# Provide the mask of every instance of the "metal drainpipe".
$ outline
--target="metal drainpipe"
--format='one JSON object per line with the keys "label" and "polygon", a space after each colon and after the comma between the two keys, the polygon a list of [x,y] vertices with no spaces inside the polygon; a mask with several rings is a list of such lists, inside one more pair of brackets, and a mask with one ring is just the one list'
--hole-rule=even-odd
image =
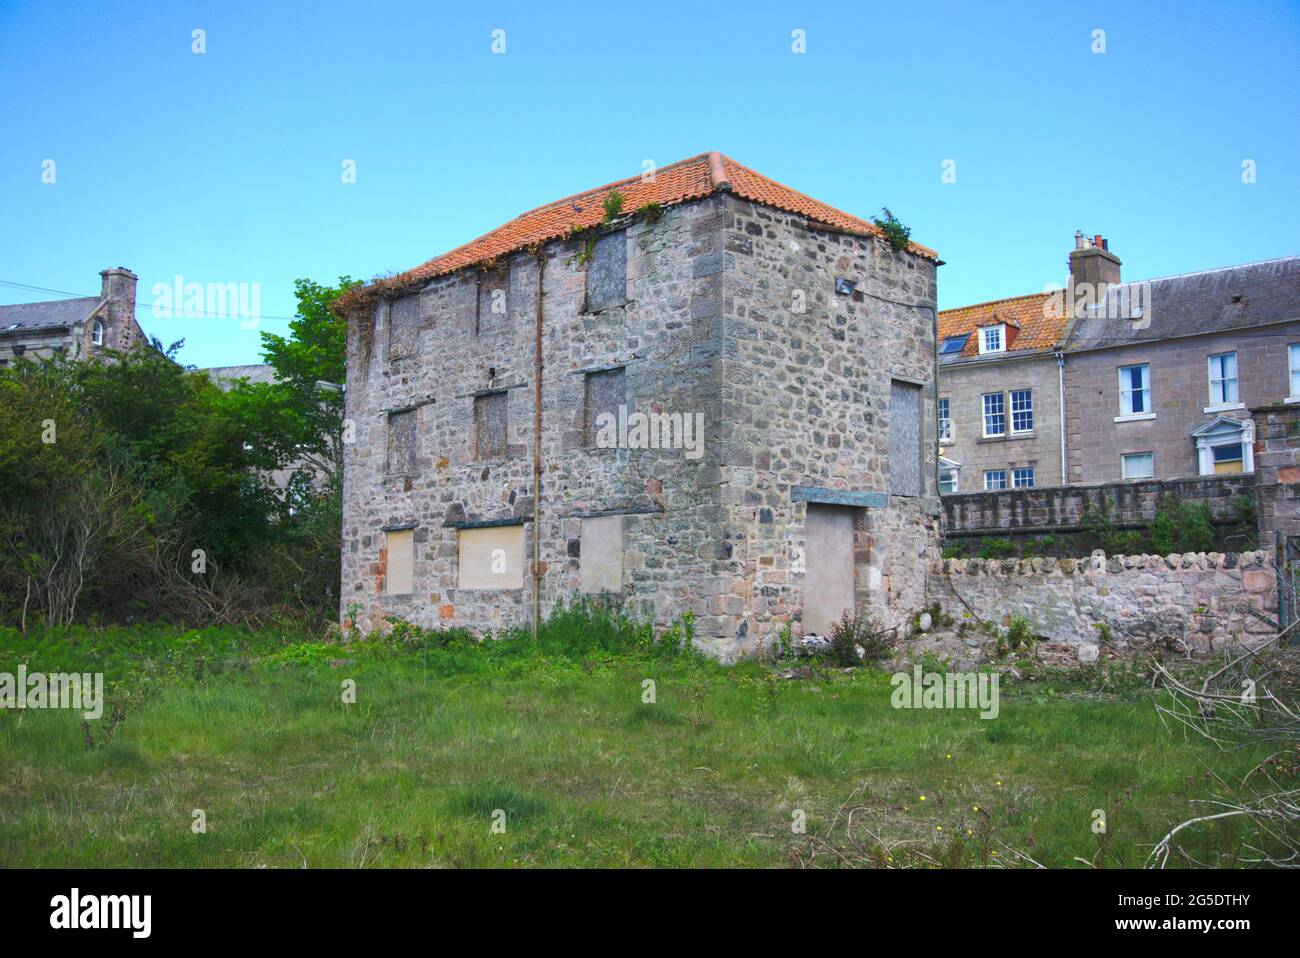
{"label": "metal drainpipe", "polygon": [[541,572],[540,568],[541,506],[542,373],[543,369],[542,342],[543,316],[543,293],[545,254],[544,247],[537,250],[537,279],[535,321],[534,417],[533,456],[533,559],[532,564],[533,596],[532,634],[535,644],[539,636]]}
{"label": "metal drainpipe", "polygon": [[1055,353],[1058,365],[1058,406],[1060,457],[1062,474],[1061,479],[1061,485],[1068,485],[1067,464],[1065,414],[1063,379],[1063,371],[1065,363],[1063,352],[1058,349]]}

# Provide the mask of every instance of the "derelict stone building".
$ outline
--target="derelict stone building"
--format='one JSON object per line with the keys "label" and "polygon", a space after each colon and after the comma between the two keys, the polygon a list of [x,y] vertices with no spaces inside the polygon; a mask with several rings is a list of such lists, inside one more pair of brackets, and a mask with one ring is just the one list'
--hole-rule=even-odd
{"label": "derelict stone building", "polygon": [[347,419],[353,434],[345,452],[341,616],[369,628],[394,615],[421,624],[463,625],[485,631],[526,624],[560,602],[591,595],[664,627],[691,610],[699,646],[726,659],[774,639],[782,627],[822,632],[848,608],[899,624],[923,605],[927,568],[938,555],[935,402],[935,252],[915,244],[894,249],[876,227],[789,189],[717,153],[709,153],[543,206],[407,273],[353,290],[336,307],[348,318]]}

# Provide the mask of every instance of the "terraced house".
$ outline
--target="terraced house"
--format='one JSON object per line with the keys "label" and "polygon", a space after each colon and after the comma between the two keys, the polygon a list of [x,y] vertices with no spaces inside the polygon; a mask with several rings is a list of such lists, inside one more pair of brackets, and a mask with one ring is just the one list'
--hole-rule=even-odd
{"label": "terraced house", "polygon": [[349,324],[346,415],[356,434],[345,455],[341,616],[372,626],[387,616],[487,630],[529,624],[561,602],[587,596],[666,626],[691,611],[700,645],[724,658],[774,638],[780,629],[825,631],[844,611],[862,611],[899,624],[924,604],[925,570],[937,551],[935,340],[935,252],[914,243],[896,249],[874,225],[792,190],[718,153],[708,153],[547,204],[406,273],[359,288],[338,303]]}
{"label": "terraced house", "polygon": [[1120,261],[1103,238],[1077,235],[1066,288],[945,311],[939,315],[939,410],[941,490],[947,493],[1189,477],[1254,471],[1251,406],[1300,402],[1300,256],[1135,282],[1122,282]]}

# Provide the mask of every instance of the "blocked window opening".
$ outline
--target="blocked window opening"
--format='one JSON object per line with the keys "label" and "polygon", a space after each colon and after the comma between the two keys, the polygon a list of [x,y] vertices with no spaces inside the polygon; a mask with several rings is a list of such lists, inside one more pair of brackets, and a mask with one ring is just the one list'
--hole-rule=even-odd
{"label": "blocked window opening", "polygon": [[416,410],[408,410],[391,413],[388,418],[387,455],[387,475],[414,475],[416,466]]}
{"label": "blocked window opening", "polygon": [[619,407],[626,404],[625,367],[586,374],[584,403],[585,419],[585,445],[593,447],[598,445],[597,439],[600,428],[600,418],[602,414],[609,414],[617,421]]}
{"label": "blocked window opening", "polygon": [[474,529],[460,529],[458,539],[458,588],[470,590],[509,590],[522,588],[524,579],[524,545],[522,524]]}
{"label": "blocked window opening", "polygon": [[413,592],[413,530],[391,530],[386,533],[387,562],[385,580],[385,593],[390,595],[409,594]]}
{"label": "blocked window opening", "polygon": [[476,335],[487,335],[508,330],[509,284],[510,274],[508,270],[499,269],[483,273],[478,288],[478,303],[476,317]]}
{"label": "blocked window opening", "polygon": [[586,518],[581,521],[580,542],[580,591],[585,594],[620,593],[623,588],[624,554],[624,516],[610,516]]}
{"label": "blocked window opening", "polygon": [[598,239],[588,266],[586,278],[587,292],[587,312],[595,312],[626,304],[627,268],[627,237],[625,231],[619,231]]}
{"label": "blocked window opening", "polygon": [[482,460],[504,458],[507,453],[508,413],[508,395],[505,391],[476,397],[474,401],[475,447],[475,458]]}
{"label": "blocked window opening", "polygon": [[389,313],[389,342],[388,357],[394,359],[415,355],[418,350],[418,338],[419,296],[408,296],[391,302]]}
{"label": "blocked window opening", "polygon": [[892,494],[904,496],[920,496],[922,492],[921,386],[895,379],[891,384],[890,433],[890,489]]}

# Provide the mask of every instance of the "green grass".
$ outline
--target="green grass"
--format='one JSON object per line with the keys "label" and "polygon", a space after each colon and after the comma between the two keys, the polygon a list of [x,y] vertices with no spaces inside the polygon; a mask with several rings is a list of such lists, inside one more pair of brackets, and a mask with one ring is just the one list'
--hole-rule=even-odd
{"label": "green grass", "polygon": [[[218,630],[183,633],[153,626],[28,637],[0,630],[0,670],[103,669],[111,685],[110,707],[88,746],[80,715],[57,711],[0,711],[0,866],[138,867],[143,866],[786,866],[810,860],[894,863],[1013,864],[1013,848],[1048,866],[1099,860],[1092,810],[1106,811],[1105,864],[1140,866],[1149,846],[1213,792],[1207,768],[1241,776],[1260,756],[1247,752],[1225,754],[1163,728],[1147,695],[1044,695],[1040,684],[1003,692],[1000,715],[891,709],[889,676],[863,670],[774,683],[756,662],[728,668],[646,642],[645,632],[576,615],[544,634],[540,650],[521,637],[478,648],[452,634],[404,632],[397,638],[328,646],[291,632]],[[1203,830],[1187,847],[1207,854],[1236,846],[1232,824]],[[356,705],[342,703],[343,681],[355,681]],[[195,808],[206,813],[206,834],[190,829]],[[807,835],[791,832],[796,809],[807,817]],[[643,702],[643,680],[655,681],[655,702]],[[844,804],[860,806],[846,835]]]}

